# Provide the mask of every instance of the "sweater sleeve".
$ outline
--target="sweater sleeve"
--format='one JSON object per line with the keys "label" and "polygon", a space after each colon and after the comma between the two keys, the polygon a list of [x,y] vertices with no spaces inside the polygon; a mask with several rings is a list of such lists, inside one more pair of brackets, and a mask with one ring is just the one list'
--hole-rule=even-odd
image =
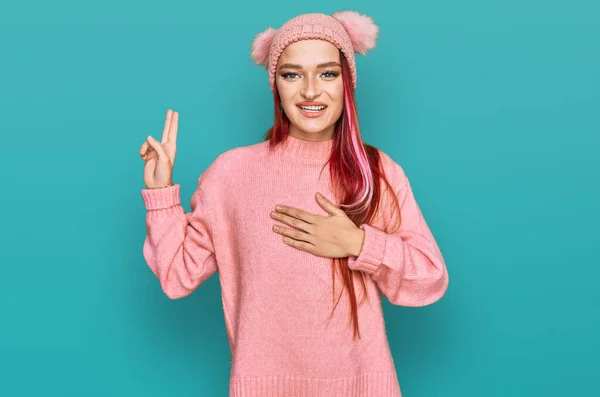
{"label": "sweater sleeve", "polygon": [[173,185],[168,187],[159,189],[142,189],[142,195],[146,210],[146,236],[143,247],[143,255],[147,264],[159,281],[162,289],[169,298],[176,299],[184,297],[190,294],[218,270],[211,233],[209,216],[202,190],[199,185],[191,199],[191,212],[186,214],[180,203],[180,185]]}
{"label": "sweater sleeve", "polygon": [[400,203],[401,225],[398,231],[392,234],[388,234],[383,231],[368,224],[363,224],[359,227],[364,231],[363,245],[358,257],[350,256],[348,260],[348,266],[354,270],[358,270],[368,273],[376,283],[380,290],[393,305],[416,307],[430,305],[442,297],[447,289],[449,281],[448,273],[443,257],[415,199],[410,183],[407,177],[403,175],[404,182],[397,195]]}

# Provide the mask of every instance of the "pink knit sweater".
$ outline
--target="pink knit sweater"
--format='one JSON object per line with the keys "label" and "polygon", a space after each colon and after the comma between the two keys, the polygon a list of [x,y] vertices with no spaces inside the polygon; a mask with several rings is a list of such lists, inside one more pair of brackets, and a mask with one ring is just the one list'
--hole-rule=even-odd
{"label": "pink knit sweater", "polygon": [[[381,303],[382,295],[395,305],[422,306],[434,303],[444,295],[448,285],[448,273],[441,253],[416,202],[408,180],[401,167],[381,150],[385,171],[390,177],[401,204],[402,227],[394,235],[384,232],[392,219],[388,208],[382,207],[375,222],[360,226],[366,232],[360,256],[348,258],[350,267],[367,273],[369,298],[358,309],[361,339],[353,342],[347,295],[344,291],[332,318],[328,319],[333,307],[331,259],[317,256],[284,244],[282,236],[272,231],[273,224],[287,225],[271,218],[269,214],[278,203],[300,208],[315,214],[327,215],[314,198],[317,190],[338,205],[330,190],[328,167],[319,175],[334,141],[305,141],[290,136],[283,145],[270,152],[266,141],[225,151],[200,175],[198,187],[191,199],[191,212],[185,213],[181,205],[179,184],[161,189],[141,190],[146,209],[147,236],[143,248],[144,257],[168,297],[175,299],[188,295],[215,273],[219,274],[227,334],[232,356],[231,373],[229,385],[230,397],[400,397],[401,393],[394,363],[388,343]],[[362,301],[362,287],[356,283],[357,301]],[[336,277],[336,299],[341,290],[341,279]]]}

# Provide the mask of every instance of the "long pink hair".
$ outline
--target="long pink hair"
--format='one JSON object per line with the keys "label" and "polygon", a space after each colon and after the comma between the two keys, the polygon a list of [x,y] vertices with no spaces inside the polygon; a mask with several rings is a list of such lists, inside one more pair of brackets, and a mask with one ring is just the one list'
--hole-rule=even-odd
{"label": "long pink hair", "polygon": [[[380,178],[393,191],[388,179],[385,175],[378,150],[374,146],[364,143],[361,139],[351,74],[347,60],[340,50],[340,57],[344,90],[344,105],[342,113],[335,126],[333,147],[329,158],[325,165],[329,164],[332,186],[339,200],[340,206],[357,227],[365,223],[370,223],[376,215],[382,196],[382,192]],[[358,279],[363,289],[363,300],[368,297],[367,292],[364,272],[351,270],[348,266],[348,258],[332,258],[333,296],[335,301],[335,286],[336,268],[340,273],[344,287],[348,292],[350,307],[350,318],[353,326],[354,336],[360,338],[358,322],[358,309],[354,279]],[[281,108],[279,95],[275,86],[274,95],[274,124],[266,133],[265,140],[269,140],[271,148],[282,142],[288,135],[290,122]],[[397,219],[400,220],[399,206],[397,196],[392,195],[398,215]],[[333,308],[332,315],[341,297],[341,292]]]}

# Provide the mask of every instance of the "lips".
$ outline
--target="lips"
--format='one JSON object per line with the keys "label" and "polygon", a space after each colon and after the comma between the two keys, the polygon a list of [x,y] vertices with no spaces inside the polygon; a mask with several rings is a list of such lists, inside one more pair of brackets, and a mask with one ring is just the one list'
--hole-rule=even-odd
{"label": "lips", "polygon": [[300,111],[301,114],[306,117],[312,118],[321,116],[325,111],[327,107],[324,103],[318,102],[312,102],[304,101],[306,102],[301,102],[296,105]]}

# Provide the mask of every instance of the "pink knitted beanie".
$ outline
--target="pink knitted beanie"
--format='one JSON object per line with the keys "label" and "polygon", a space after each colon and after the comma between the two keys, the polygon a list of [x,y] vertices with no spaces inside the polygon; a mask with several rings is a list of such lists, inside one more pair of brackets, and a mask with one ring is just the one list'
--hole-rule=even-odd
{"label": "pink knitted beanie", "polygon": [[357,76],[356,78],[355,52],[365,55],[369,49],[374,48],[378,33],[378,28],[371,18],[354,11],[342,11],[330,15],[315,13],[305,14],[297,16],[289,20],[279,29],[269,28],[255,36],[252,46],[252,58],[259,65],[266,67],[269,73],[270,89],[275,90],[275,73],[278,60],[285,48],[290,44],[299,40],[320,39],[330,42],[340,49],[346,58],[351,69],[353,85],[356,87]]}

